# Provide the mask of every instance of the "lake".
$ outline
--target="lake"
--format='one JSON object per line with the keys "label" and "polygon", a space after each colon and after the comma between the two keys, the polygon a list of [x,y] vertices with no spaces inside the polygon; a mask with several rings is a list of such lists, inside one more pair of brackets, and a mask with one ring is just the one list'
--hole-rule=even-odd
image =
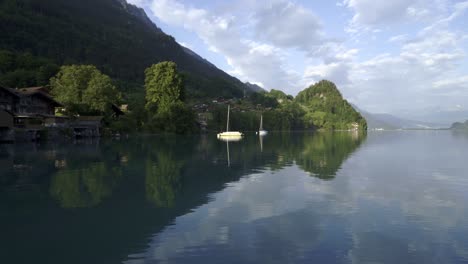
{"label": "lake", "polygon": [[34,144],[0,145],[0,263],[45,263],[49,264],[114,263],[140,264],[145,263],[468,263],[468,134],[445,131],[383,131],[365,135],[353,132],[318,133],[272,133],[263,138],[251,134],[238,142],[217,141],[216,135],[188,136],[141,136],[127,139]]}

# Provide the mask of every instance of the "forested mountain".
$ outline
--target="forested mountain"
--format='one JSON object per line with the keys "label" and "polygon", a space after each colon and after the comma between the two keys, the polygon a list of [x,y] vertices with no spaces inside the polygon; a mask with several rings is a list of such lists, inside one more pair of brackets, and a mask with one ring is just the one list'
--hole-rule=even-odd
{"label": "forested mountain", "polygon": [[304,120],[306,127],[314,127],[326,129],[348,129],[359,128],[361,131],[367,129],[367,124],[365,119],[344,99],[334,83],[326,80],[323,80],[302,91],[296,96],[295,101],[302,105],[306,112],[304,118]]}
{"label": "forested mountain", "polygon": [[[123,0],[1,0],[0,4],[0,31],[3,35],[0,39],[1,61],[0,69],[1,81],[10,86],[19,86],[23,84],[41,84],[32,73],[45,66],[50,72],[58,71],[57,66],[68,64],[93,64],[104,73],[121,82],[121,88],[139,86],[143,85],[144,70],[155,63],[163,61],[175,61],[186,77],[187,92],[194,97],[207,97],[228,96],[241,97],[244,93],[244,89],[251,90],[240,81],[224,72],[191,51],[178,44],[172,36],[166,34],[150,21],[143,10],[132,5]],[[17,57],[27,57],[20,63],[15,62]]]}

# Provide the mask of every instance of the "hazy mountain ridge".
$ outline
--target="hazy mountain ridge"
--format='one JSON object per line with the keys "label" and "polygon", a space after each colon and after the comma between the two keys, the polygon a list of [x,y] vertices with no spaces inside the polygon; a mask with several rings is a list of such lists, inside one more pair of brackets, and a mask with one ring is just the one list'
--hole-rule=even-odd
{"label": "hazy mountain ridge", "polygon": [[352,106],[362,114],[367,121],[369,129],[384,129],[388,130],[399,129],[433,129],[446,128],[447,126],[443,124],[439,124],[435,123],[412,120],[401,118],[390,114],[382,113],[372,113],[365,111],[361,109],[355,105]]}

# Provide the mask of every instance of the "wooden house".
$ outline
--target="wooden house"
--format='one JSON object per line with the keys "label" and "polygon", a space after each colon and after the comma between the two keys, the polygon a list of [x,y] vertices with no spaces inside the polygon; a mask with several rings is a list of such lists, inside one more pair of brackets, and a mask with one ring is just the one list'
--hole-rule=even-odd
{"label": "wooden house", "polygon": [[4,109],[0,109],[0,141],[13,141],[14,139],[14,133],[13,129],[14,125],[14,115],[13,113],[9,111]]}
{"label": "wooden house", "polygon": [[[14,121],[14,127],[22,129],[39,130],[43,128],[46,123],[51,124],[55,123],[55,107],[61,107],[62,105],[55,100],[53,98],[48,92],[48,88],[44,87],[16,88],[17,89],[3,87],[3,92],[7,91],[12,95],[10,100],[5,100],[6,109],[10,109],[15,114]],[[62,123],[64,119],[62,117],[59,121]]]}
{"label": "wooden house", "polygon": [[99,137],[101,134],[101,130],[102,126],[103,116],[79,116],[71,125],[72,128],[74,133],[75,137]]}
{"label": "wooden house", "polygon": [[47,91],[45,87],[32,87],[30,88],[9,89],[19,95],[19,100],[16,106],[16,112],[20,114],[31,114],[54,115],[55,113],[55,108],[63,106],[55,100],[53,98]]}
{"label": "wooden house", "polygon": [[13,90],[6,87],[0,85],[0,109],[3,109],[8,111],[15,112],[16,110],[16,104],[18,103],[19,99],[19,95],[13,91]]}

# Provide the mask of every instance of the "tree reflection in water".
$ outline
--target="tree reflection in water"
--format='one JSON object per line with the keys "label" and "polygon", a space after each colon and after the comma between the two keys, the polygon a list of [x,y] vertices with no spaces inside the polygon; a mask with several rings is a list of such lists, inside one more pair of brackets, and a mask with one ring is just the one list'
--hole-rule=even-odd
{"label": "tree reflection in water", "polygon": [[52,177],[50,189],[51,194],[60,204],[64,208],[70,208],[91,207],[99,204],[104,199],[112,194],[112,190],[117,184],[122,175],[121,170],[117,167],[109,167],[103,162],[96,162],[88,165],[83,168],[77,169],[66,169],[60,170]]}
{"label": "tree reflection in water", "polygon": [[175,203],[176,194],[180,189],[181,185],[180,180],[182,167],[185,162],[175,159],[174,155],[170,153],[158,152],[155,160],[148,159],[146,162],[146,173],[145,182],[147,199],[152,202],[158,207],[173,207]]}
{"label": "tree reflection in water", "polygon": [[337,132],[333,133],[317,133],[312,136],[304,136],[303,138],[302,151],[298,153],[295,158],[296,162],[301,169],[320,179],[327,180],[333,179],[343,163],[348,157],[352,153],[360,146],[365,137],[362,133],[354,132]]}

